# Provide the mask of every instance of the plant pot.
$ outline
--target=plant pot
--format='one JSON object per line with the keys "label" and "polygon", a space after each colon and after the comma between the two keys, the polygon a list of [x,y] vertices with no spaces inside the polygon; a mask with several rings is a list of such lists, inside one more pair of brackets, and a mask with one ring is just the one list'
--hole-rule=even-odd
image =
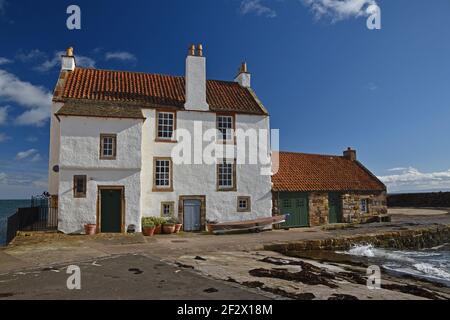
{"label": "plant pot", "polygon": [[88,235],[95,235],[97,230],[96,231],[97,227],[95,224],[87,224],[84,226],[85,230],[85,234]]}
{"label": "plant pot", "polygon": [[156,227],[143,227],[142,230],[143,235],[146,236],[153,236],[155,232]]}
{"label": "plant pot", "polygon": [[175,233],[179,233],[181,231],[182,225],[183,224],[176,224],[175,227]]}
{"label": "plant pot", "polygon": [[162,232],[162,227],[161,225],[157,225],[155,228],[154,234],[161,234]]}
{"label": "plant pot", "polygon": [[215,224],[207,224],[207,232],[208,230],[209,234],[213,234],[213,227],[211,227]]}
{"label": "plant pot", "polygon": [[175,232],[175,228],[176,228],[175,224],[164,224],[163,226],[163,230],[164,234],[171,234]]}

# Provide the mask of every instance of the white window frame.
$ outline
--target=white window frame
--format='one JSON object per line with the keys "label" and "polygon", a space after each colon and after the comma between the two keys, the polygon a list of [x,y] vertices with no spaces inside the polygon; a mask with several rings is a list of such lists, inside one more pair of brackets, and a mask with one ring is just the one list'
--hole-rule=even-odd
{"label": "white window frame", "polygon": [[173,140],[175,130],[176,126],[176,113],[174,112],[162,111],[158,111],[156,117],[156,139],[159,140],[166,140],[168,141]]}
{"label": "white window frame", "polygon": [[236,190],[236,168],[235,160],[223,159],[217,166],[217,186],[218,190]]}
{"label": "white window frame", "polygon": [[[154,158],[154,189],[172,189],[172,160],[169,158]],[[160,170],[164,169],[164,171]]]}
{"label": "white window frame", "polygon": [[[237,199],[237,211],[240,212],[250,212],[251,210],[251,197],[247,196],[239,196]],[[246,203],[246,205],[245,207],[241,207],[241,203],[244,202]]]}
{"label": "white window frame", "polygon": [[360,211],[363,213],[367,213],[369,212],[368,203],[368,199],[360,199]]}

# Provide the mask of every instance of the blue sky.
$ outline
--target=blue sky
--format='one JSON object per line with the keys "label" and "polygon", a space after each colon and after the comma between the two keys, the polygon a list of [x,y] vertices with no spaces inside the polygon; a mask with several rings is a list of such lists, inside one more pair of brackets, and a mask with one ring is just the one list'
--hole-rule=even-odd
{"label": "blue sky", "polygon": [[[232,80],[241,61],[247,60],[252,77],[252,86],[271,113],[272,128],[280,128],[281,149],[312,153],[339,154],[348,146],[356,148],[361,161],[388,184],[390,191],[450,189],[450,58],[450,2],[446,0],[360,0],[230,0],[152,1],[137,0],[121,1],[50,1],[0,0],[0,198],[25,198],[46,190],[49,125],[49,98],[56,82],[59,70],[59,52],[73,45],[78,63],[98,68],[128,70],[183,75],[186,49],[190,43],[203,43],[207,60],[208,79]],[[79,4],[82,14],[82,29],[70,31],[66,27],[66,9],[71,4]],[[370,30],[366,28],[367,6],[375,3],[379,5],[382,15],[382,30]]]}

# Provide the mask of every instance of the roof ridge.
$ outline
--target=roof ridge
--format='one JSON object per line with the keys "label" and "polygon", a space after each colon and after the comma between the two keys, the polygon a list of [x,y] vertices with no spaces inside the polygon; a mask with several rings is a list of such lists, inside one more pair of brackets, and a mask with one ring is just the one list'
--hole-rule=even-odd
{"label": "roof ridge", "polygon": [[280,154],[284,153],[285,154],[303,155],[309,156],[313,156],[330,157],[335,157],[344,158],[344,156],[340,155],[323,154],[313,153],[298,152],[292,151],[279,151]]}
{"label": "roof ridge", "polygon": [[[91,67],[76,67],[75,70],[79,69],[83,70],[94,71],[102,71],[120,73],[128,73],[146,75],[152,75],[177,78],[184,79],[185,79],[185,76],[179,75],[175,75],[160,73],[155,73],[139,71],[123,70],[106,69],[102,69]],[[206,81],[222,82],[225,83],[235,84],[239,84],[233,80],[211,79],[206,79]]]}

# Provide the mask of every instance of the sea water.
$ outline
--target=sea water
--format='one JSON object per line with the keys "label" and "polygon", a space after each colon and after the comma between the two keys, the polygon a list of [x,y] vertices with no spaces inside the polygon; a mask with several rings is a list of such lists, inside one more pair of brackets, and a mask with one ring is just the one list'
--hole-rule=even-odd
{"label": "sea water", "polygon": [[0,200],[0,246],[4,244],[6,240],[6,230],[8,217],[14,214],[18,208],[25,207],[29,207],[30,205],[30,200]]}
{"label": "sea water", "polygon": [[360,257],[366,257],[371,263],[383,266],[385,270],[400,275],[407,275],[425,279],[431,281],[440,283],[450,287],[450,244],[447,243],[430,249],[414,250],[400,250],[376,248],[371,245],[360,245],[352,247],[349,251],[337,252],[343,254]]}

